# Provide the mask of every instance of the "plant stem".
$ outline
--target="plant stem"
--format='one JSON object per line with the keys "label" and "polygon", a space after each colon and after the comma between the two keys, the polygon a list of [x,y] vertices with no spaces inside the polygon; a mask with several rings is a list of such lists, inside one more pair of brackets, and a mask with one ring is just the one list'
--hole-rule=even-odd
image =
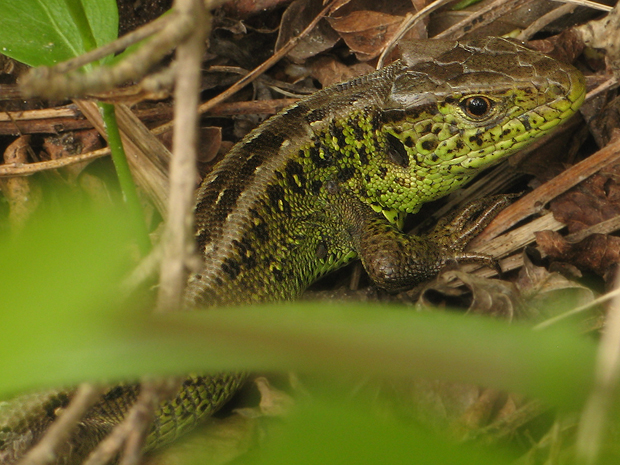
{"label": "plant stem", "polygon": [[112,159],[114,164],[125,203],[133,225],[141,255],[144,256],[150,251],[151,246],[144,218],[143,210],[139,200],[137,192],[127,161],[125,152],[123,147],[115,113],[115,107],[111,104],[99,102],[98,105],[101,111],[108,138],[108,144],[110,148]]}

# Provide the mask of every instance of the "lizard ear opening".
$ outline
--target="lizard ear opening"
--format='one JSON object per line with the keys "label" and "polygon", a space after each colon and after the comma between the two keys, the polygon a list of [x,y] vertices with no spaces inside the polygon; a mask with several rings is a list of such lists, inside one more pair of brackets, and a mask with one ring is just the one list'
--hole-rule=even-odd
{"label": "lizard ear opening", "polygon": [[392,134],[387,133],[388,151],[388,156],[390,160],[395,164],[401,167],[405,168],[409,166],[409,156],[405,146],[401,140]]}

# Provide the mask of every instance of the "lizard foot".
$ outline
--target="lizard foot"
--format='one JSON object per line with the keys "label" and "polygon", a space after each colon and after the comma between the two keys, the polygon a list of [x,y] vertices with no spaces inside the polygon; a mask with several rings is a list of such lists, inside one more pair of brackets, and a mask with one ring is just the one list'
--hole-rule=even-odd
{"label": "lizard foot", "polygon": [[472,252],[464,252],[465,247],[475,237],[505,208],[516,198],[522,194],[503,194],[474,200],[470,202],[463,208],[452,215],[439,221],[435,227],[426,237],[445,251],[446,265],[472,263],[491,268],[501,275],[501,268],[495,259],[489,255]]}

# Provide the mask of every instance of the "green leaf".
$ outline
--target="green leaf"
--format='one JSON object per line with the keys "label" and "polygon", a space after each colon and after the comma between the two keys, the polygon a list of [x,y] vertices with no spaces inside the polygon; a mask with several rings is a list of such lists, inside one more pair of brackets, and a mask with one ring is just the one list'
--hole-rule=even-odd
{"label": "green leaf", "polygon": [[0,53],[32,66],[50,66],[82,54],[117,38],[118,32],[118,12],[115,0],[0,0]]}
{"label": "green leaf", "polygon": [[[36,223],[13,239],[6,239],[0,242],[0,291],[2,306],[0,314],[0,327],[4,328],[0,350],[0,365],[13,373],[17,377],[5,386],[7,391],[40,386],[50,378],[52,367],[45,365],[50,355],[53,364],[63,362],[57,357],[71,352],[74,376],[83,371],[82,362],[88,363],[93,351],[105,349],[105,343],[97,337],[97,319],[112,317],[105,312],[116,311],[120,308],[118,284],[129,268],[132,232],[128,230],[126,218],[116,212],[97,214],[79,209],[71,209],[67,202],[63,206],[63,214],[54,216],[42,214]],[[80,339],[86,334],[95,336],[90,342]],[[28,366],[22,365],[25,359],[34,362]],[[88,353],[82,352],[88,344]],[[31,375],[24,374],[31,370]]]}
{"label": "green leaf", "polygon": [[[140,314],[127,310],[123,313],[116,312],[117,302],[99,301],[100,313],[77,307],[44,318],[14,310],[15,302],[2,317],[1,328],[12,337],[0,339],[0,354],[11,354],[11,365],[2,368],[4,376],[0,378],[0,393],[12,392],[31,386],[72,384],[84,380],[136,379],[143,374],[177,374],[226,370],[292,370],[333,374],[349,373],[393,377],[419,377],[467,382],[534,395],[567,409],[582,405],[591,383],[594,362],[595,344],[573,332],[557,329],[537,333],[526,327],[486,319],[449,314],[425,314],[388,309],[384,306],[307,304],[275,305],[252,309],[224,309],[163,315]],[[30,306],[38,310],[64,307],[45,296],[41,303],[31,302]],[[92,288],[89,295],[115,295],[118,291]],[[55,273],[68,275],[60,265]],[[102,285],[106,282],[96,278],[95,282]],[[25,287],[14,282],[12,286]]]}
{"label": "green leaf", "polygon": [[[434,465],[440,464],[461,465],[497,465],[514,463],[508,455],[488,448],[484,450],[469,445],[458,445],[428,433],[392,420],[379,418],[370,406],[322,401],[301,402],[286,420],[285,424],[270,431],[270,439],[255,454],[254,460],[243,460],[243,463],[277,465],[281,464],[312,465],[316,464],[329,465],[399,464]],[[194,463],[205,463],[195,459]]]}

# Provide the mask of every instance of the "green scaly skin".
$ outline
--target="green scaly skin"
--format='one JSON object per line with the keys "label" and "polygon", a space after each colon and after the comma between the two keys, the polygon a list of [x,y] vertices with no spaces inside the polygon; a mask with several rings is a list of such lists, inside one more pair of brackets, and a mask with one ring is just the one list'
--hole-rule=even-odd
{"label": "green scaly skin", "polygon": [[[454,191],[480,172],[549,132],[573,114],[584,100],[585,88],[583,77],[577,70],[504,39],[491,38],[460,45],[454,42],[432,41],[407,43],[402,59],[375,73],[320,91],[266,122],[238,143],[201,185],[196,212],[198,246],[205,258],[205,270],[189,279],[188,306],[220,305],[290,299],[299,295],[314,280],[359,256],[374,282],[389,290],[405,288],[436,273],[447,259],[458,259],[461,250],[451,250],[447,243],[438,244],[402,234],[396,225],[402,213],[415,213],[426,203]],[[486,98],[490,110],[481,116],[467,114],[468,98]],[[369,253],[364,243],[381,243],[382,254]],[[385,254],[396,255],[404,270],[384,258]]]}
{"label": "green scaly skin", "polygon": [[[467,243],[505,203],[502,198],[479,202],[449,223],[441,223],[427,237],[405,236],[398,228],[404,214],[417,212],[421,205],[454,191],[480,172],[549,132],[576,112],[585,97],[584,77],[575,69],[504,39],[490,38],[464,43],[432,41],[404,43],[402,59],[375,73],[317,92],[264,123],[238,143],[201,185],[196,208],[197,242],[205,262],[204,270],[189,278],[186,307],[215,306],[293,299],[321,276],[359,257],[372,280],[387,290],[405,289],[436,274],[448,261],[490,260],[462,252]],[[150,448],[172,439],[224,404],[244,380],[242,375],[222,374],[216,376],[187,378],[177,398],[162,405],[150,437]],[[66,406],[71,394],[53,391],[0,408],[0,464],[11,464],[36,441],[55,416],[58,408]],[[57,463],[80,463],[92,447],[119,422],[137,396],[136,385],[113,387],[80,425],[80,430],[61,452]],[[482,220],[468,221],[471,215],[481,216]]]}

